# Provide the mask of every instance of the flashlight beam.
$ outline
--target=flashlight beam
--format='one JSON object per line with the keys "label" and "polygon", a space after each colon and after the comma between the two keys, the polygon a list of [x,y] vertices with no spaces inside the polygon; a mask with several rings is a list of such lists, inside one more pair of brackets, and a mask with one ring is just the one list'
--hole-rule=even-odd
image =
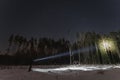
{"label": "flashlight beam", "polygon": [[[33,60],[33,62],[41,61],[51,59],[61,57],[70,55],[69,52],[64,52],[66,53],[61,53],[57,55],[51,56],[46,57]],[[81,49],[76,50],[72,51],[72,54],[77,54],[81,52],[88,52],[89,50],[89,48],[91,48],[93,51],[95,48],[96,47],[92,46],[91,47],[89,47]]]}

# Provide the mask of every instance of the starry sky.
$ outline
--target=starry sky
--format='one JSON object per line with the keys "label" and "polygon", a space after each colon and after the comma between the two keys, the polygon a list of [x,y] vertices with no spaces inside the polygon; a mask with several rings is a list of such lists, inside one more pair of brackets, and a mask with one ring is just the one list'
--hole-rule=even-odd
{"label": "starry sky", "polygon": [[120,29],[120,4],[120,0],[0,0],[0,50],[7,48],[8,43],[7,41],[10,35],[13,34],[20,34],[25,36],[29,38],[30,37],[43,37],[60,38],[64,37],[71,40],[74,40],[76,32],[80,32],[93,31],[101,33],[104,33],[112,31],[119,31]]}

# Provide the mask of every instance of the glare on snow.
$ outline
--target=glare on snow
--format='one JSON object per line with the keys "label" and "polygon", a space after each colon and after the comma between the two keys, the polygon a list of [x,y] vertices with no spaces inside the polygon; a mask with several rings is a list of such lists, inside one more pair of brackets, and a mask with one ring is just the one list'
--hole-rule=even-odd
{"label": "glare on snow", "polygon": [[50,68],[44,69],[36,68],[32,68],[32,71],[43,72],[57,72],[70,71],[70,70],[73,71],[78,71],[76,70],[81,71],[88,71],[101,70],[105,70],[115,68],[120,68],[120,65],[72,65],[63,67],[55,68]]}

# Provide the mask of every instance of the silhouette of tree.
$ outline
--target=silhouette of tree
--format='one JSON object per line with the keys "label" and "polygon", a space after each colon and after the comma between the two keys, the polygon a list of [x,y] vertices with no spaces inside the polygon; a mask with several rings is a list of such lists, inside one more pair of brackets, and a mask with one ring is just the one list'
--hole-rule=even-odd
{"label": "silhouette of tree", "polygon": [[[76,62],[77,61],[82,64],[110,64],[109,61],[109,59],[111,63],[119,63],[120,61],[120,52],[119,54],[120,46],[120,32],[111,32],[108,34],[101,34],[93,32],[81,32],[76,34],[77,36],[77,41],[72,44],[71,45],[72,51],[79,49],[83,49],[87,48],[89,50],[87,51],[78,53],[78,54],[73,55],[72,59],[73,58]],[[12,34],[8,39],[9,43],[6,54],[6,58],[10,57],[10,60],[16,64],[29,64],[32,59],[45,57],[47,56],[56,55],[64,52],[68,52],[69,50],[70,45],[70,41],[63,38],[61,38],[57,40],[55,40],[51,38],[42,37],[38,39],[33,37],[29,39],[23,36],[18,34],[16,35]],[[116,52],[113,52],[107,51],[106,54],[103,54],[100,50],[98,44],[99,39],[103,39],[101,38],[110,38],[114,39],[118,49]],[[64,56],[66,57],[61,57],[56,59],[50,60],[45,64],[55,63],[69,63],[69,56]],[[14,51],[14,54],[11,56],[7,56],[10,51],[13,47]],[[95,48],[93,51],[93,47],[95,47]],[[110,52],[110,56],[109,54]],[[8,59],[7,61],[9,61]],[[44,64],[46,63],[42,63]]]}
{"label": "silhouette of tree", "polygon": [[13,34],[10,36],[8,42],[9,40],[9,45],[7,51],[7,53],[9,53],[14,39],[14,34]]}

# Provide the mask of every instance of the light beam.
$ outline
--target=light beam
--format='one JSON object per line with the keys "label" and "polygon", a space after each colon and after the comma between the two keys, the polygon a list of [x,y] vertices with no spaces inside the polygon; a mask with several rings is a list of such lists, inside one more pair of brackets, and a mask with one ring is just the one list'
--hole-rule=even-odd
{"label": "light beam", "polygon": [[[66,53],[61,53],[57,55],[45,57],[43,58],[39,58],[32,61],[34,62],[41,61],[45,60],[52,59],[60,57],[66,56],[70,55],[69,52],[64,52]],[[84,52],[88,52],[90,47],[89,47],[85,48],[72,51],[72,54],[77,54],[81,52],[81,53]],[[91,46],[91,47],[94,51],[95,47],[93,46]]]}

